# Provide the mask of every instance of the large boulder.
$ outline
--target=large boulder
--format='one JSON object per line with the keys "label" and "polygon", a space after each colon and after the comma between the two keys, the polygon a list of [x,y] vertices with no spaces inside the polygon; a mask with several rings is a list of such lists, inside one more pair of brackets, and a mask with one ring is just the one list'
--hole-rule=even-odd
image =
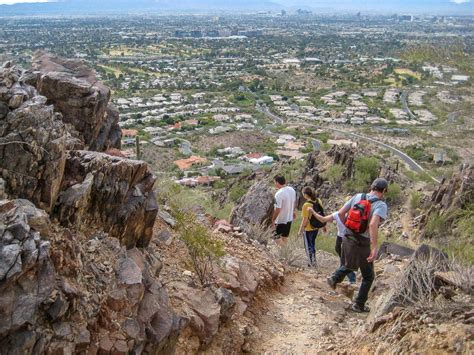
{"label": "large boulder", "polygon": [[100,227],[112,237],[118,238],[126,246],[130,248],[136,246],[143,247],[148,245],[152,235],[152,230],[158,209],[153,189],[155,178],[145,162],[125,159],[97,152],[83,151],[70,151],[68,154],[66,167],[56,213],[61,223],[65,225],[87,226],[87,228],[94,226]]}
{"label": "large boulder", "polygon": [[252,225],[270,225],[271,221],[271,218],[274,206],[274,198],[273,191],[265,181],[259,181],[253,185],[240,201],[240,203],[233,209],[231,216],[231,223],[236,226],[241,227],[246,233],[251,234],[252,232]]}
{"label": "large boulder", "polygon": [[111,94],[110,89],[97,80],[95,72],[79,61],[59,58],[45,52],[40,51],[35,54],[32,67],[37,71],[35,85],[40,94],[47,97],[48,103],[53,104],[56,110],[62,113],[63,121],[74,126],[83,141],[91,150],[104,151],[110,148],[120,148],[121,131],[118,122],[119,118],[118,113],[109,103]]}
{"label": "large boulder", "polygon": [[61,115],[54,112],[54,107],[46,105],[46,98],[38,95],[35,89],[25,83],[25,73],[19,68],[6,63],[0,70],[0,173],[5,181],[5,191],[7,195],[24,198],[31,201],[37,206],[49,212],[55,204],[60,187],[66,159],[66,149],[76,143],[70,136],[61,120]]}

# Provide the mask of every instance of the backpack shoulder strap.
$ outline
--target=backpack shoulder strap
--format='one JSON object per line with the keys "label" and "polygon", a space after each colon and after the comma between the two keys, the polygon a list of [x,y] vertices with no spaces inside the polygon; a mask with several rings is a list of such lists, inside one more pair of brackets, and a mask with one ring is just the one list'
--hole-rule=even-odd
{"label": "backpack shoulder strap", "polygon": [[367,200],[367,194],[365,193],[364,192],[361,196],[361,200]]}

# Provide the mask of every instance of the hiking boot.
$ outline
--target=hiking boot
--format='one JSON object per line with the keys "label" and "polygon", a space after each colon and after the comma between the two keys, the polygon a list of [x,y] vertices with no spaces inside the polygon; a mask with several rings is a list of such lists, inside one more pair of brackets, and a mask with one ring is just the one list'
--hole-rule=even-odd
{"label": "hiking boot", "polygon": [[352,305],[352,310],[357,313],[366,313],[370,312],[370,308],[364,305],[365,306],[362,306],[356,303],[355,303],[353,304]]}
{"label": "hiking boot", "polygon": [[327,280],[328,285],[334,290],[336,289],[336,283],[333,279],[332,277],[328,277]]}

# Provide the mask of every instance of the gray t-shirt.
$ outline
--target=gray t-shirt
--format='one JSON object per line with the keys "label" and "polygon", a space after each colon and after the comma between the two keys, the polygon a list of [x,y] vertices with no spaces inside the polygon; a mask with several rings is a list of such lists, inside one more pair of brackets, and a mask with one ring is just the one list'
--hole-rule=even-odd
{"label": "gray t-shirt", "polygon": [[[386,220],[388,213],[388,208],[386,203],[382,200],[377,200],[377,197],[369,194],[365,197],[371,202],[371,211],[369,219],[369,224],[373,215],[379,216],[382,220]],[[362,199],[362,192],[352,197],[343,207],[350,209],[351,208]],[[366,232],[359,234],[364,237],[369,238],[369,228],[367,228]],[[351,230],[347,228],[346,230],[346,234],[353,234]]]}

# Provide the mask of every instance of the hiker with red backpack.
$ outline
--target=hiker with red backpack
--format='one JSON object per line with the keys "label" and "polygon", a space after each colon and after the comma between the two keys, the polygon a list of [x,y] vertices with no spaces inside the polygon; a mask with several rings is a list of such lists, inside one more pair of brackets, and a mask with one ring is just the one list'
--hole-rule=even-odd
{"label": "hiker with red backpack", "polygon": [[298,235],[303,236],[305,248],[308,258],[308,267],[316,267],[316,247],[315,242],[320,228],[326,230],[326,224],[322,223],[309,212],[311,210],[317,211],[319,214],[324,215],[321,199],[317,198],[314,189],[308,186],[303,188],[302,194],[306,201],[303,206],[302,211],[302,221],[300,226]]}
{"label": "hiker with red backpack", "polygon": [[356,312],[370,312],[369,308],[365,304],[368,298],[368,294],[375,277],[373,263],[377,255],[378,231],[380,224],[387,218],[388,210],[387,204],[383,200],[388,187],[388,181],[382,178],[378,178],[372,183],[370,193],[366,194],[362,193],[357,194],[342,207],[338,212],[340,220],[345,220],[345,224],[346,228],[345,237],[342,242],[342,265],[327,280],[331,288],[335,289],[337,284],[343,281],[346,276],[353,271],[360,269],[362,277],[362,282],[355,300],[352,306],[352,310]]}

